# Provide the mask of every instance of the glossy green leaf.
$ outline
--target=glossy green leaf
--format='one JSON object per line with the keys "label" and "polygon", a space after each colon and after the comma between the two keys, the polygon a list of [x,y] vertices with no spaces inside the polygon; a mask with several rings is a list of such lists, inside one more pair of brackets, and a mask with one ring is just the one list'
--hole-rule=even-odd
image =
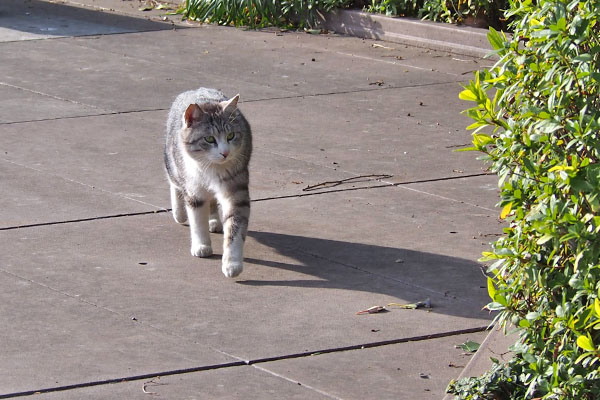
{"label": "glossy green leaf", "polygon": [[595,350],[594,345],[591,339],[586,336],[582,336],[584,335],[578,337],[576,342],[579,347],[585,350],[589,351],[593,351]]}
{"label": "glossy green leaf", "polygon": [[489,42],[494,50],[504,49],[504,41],[503,39],[498,32],[494,28],[490,27],[487,36]]}
{"label": "glossy green leaf", "polygon": [[459,93],[459,97],[461,100],[470,101],[477,101],[478,99],[477,95],[471,90],[469,89],[465,89]]}

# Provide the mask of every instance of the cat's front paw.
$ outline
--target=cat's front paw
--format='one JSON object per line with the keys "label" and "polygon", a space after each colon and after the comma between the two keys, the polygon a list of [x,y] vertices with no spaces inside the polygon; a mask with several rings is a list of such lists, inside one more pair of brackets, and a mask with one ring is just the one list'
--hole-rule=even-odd
{"label": "cat's front paw", "polygon": [[243,264],[240,262],[224,262],[222,265],[222,271],[225,276],[229,278],[233,278],[239,275],[240,275],[243,270]]}
{"label": "cat's front paw", "polygon": [[212,247],[209,245],[193,245],[191,249],[191,254],[196,257],[208,257],[212,255],[213,253]]}
{"label": "cat's front paw", "polygon": [[221,221],[218,219],[210,219],[209,222],[209,231],[212,233],[222,233],[223,231],[223,227]]}

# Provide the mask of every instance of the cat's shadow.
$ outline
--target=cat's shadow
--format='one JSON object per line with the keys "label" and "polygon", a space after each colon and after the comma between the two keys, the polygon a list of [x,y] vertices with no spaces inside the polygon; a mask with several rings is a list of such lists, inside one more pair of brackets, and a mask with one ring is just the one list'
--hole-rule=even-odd
{"label": "cat's shadow", "polygon": [[236,283],[243,285],[302,287],[332,289],[359,290],[392,296],[407,302],[418,302],[430,297],[434,305],[430,311],[466,317],[491,318],[487,313],[480,311],[490,301],[487,292],[486,279],[479,264],[471,260],[411,250],[266,232],[249,231],[248,236],[260,244],[271,249],[261,254],[274,254],[267,259],[258,259],[247,252],[245,262],[303,274],[307,278],[289,279],[288,274],[279,274],[274,271],[273,278],[268,280],[244,279],[243,275]]}

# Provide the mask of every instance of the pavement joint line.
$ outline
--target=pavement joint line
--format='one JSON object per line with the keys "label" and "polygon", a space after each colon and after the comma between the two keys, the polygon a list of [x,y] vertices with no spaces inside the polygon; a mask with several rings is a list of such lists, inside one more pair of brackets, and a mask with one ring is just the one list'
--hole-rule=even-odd
{"label": "pavement joint line", "polygon": [[344,399],[327,392],[321,390],[302,382],[287,377],[283,375],[259,366],[257,365],[252,365],[252,367],[266,373],[294,384],[300,385],[304,388],[314,391],[328,398],[336,400],[344,400]]}
{"label": "pavement joint line", "polygon": [[5,227],[0,227],[0,231],[5,231],[29,228],[67,224],[93,221],[126,217],[138,216],[156,214],[164,213],[172,211],[169,209],[158,209],[153,211],[148,211],[129,213],[114,214],[108,215],[84,218],[75,219],[71,220],[55,221],[20,225]]}
{"label": "pavement joint line", "polygon": [[[202,371],[204,367],[194,367],[189,369],[177,370],[166,373],[156,374],[151,376],[143,375],[138,379],[135,377],[122,379],[116,378],[114,380],[107,380],[95,382],[88,384],[83,383],[35,391],[34,394],[47,393],[51,391],[55,391],[70,390],[85,387],[110,384],[133,380],[145,379],[154,377],[188,373]],[[91,306],[103,309],[122,317],[128,317],[123,314],[70,294],[42,283],[26,278],[3,269],[0,269],[1,272],[14,277],[40,286]],[[230,358],[237,360],[230,363],[219,364],[214,368],[206,368],[211,370],[235,366],[249,365],[248,361],[236,356],[212,347],[209,348]],[[305,384],[290,379],[255,365],[253,367],[262,371],[291,382],[299,384],[306,388],[317,392],[335,400],[344,400],[342,399]],[[137,322],[162,333],[179,338],[179,339],[188,340],[188,338],[155,327],[151,325],[147,325],[140,321]],[[195,340],[194,344],[199,344]],[[0,395],[0,399],[5,397]],[[11,396],[15,398],[20,396]]]}
{"label": "pavement joint line", "polygon": [[490,330],[491,326],[487,325],[457,330],[441,332],[430,334],[365,343],[356,345],[343,346],[318,350],[268,357],[252,359],[244,361],[238,361],[180,369],[163,371],[110,379],[100,380],[46,388],[4,394],[0,394],[0,399],[5,399],[78,389],[113,384],[123,383],[168,376],[188,374],[190,373],[244,366],[255,366],[258,364],[267,364],[272,362],[312,357],[319,355],[374,348],[398,344],[436,339],[486,331]]}
{"label": "pavement joint line", "polygon": [[[452,177],[446,177],[391,183],[361,187],[317,191],[309,193],[301,193],[290,195],[277,196],[261,198],[250,200],[253,202],[259,202],[275,200],[280,200],[343,192],[361,190],[373,189],[390,188],[415,184],[433,182],[455,180],[490,175],[495,175],[492,173],[479,173]],[[0,227],[0,231],[5,231],[46,226],[61,225],[66,224],[118,218],[139,216],[171,212],[173,209],[150,205],[157,208],[157,210],[114,214],[68,220],[43,222],[30,224],[26,224],[4,227]],[[423,194],[432,195],[457,202],[461,201],[447,198],[426,192],[414,190]],[[481,208],[490,211],[496,211],[484,207],[468,203],[462,202],[462,203]]]}
{"label": "pavement joint line", "polygon": [[440,195],[417,189],[406,186],[403,186],[402,189],[409,190],[417,193],[424,194],[435,197],[445,200],[462,204],[465,204],[470,206],[479,208],[488,211],[493,212],[497,211],[496,210],[473,203],[467,202],[468,201],[459,200]]}
{"label": "pavement joint line", "polygon": [[457,330],[441,332],[410,337],[399,338],[353,345],[336,347],[318,350],[295,353],[285,355],[260,358],[246,361],[247,365],[263,364],[278,361],[309,357],[325,354],[344,352],[347,351],[360,350],[398,344],[436,339],[472,333],[483,332],[491,329],[491,325],[487,325]]}
{"label": "pavement joint line", "polygon": [[181,369],[163,371],[156,373],[143,374],[126,377],[108,379],[95,381],[85,382],[75,384],[38,389],[4,394],[0,394],[0,399],[6,399],[20,397],[30,396],[48,393],[65,391],[114,384],[123,383],[142,380],[156,378],[158,375],[162,377],[167,376],[179,375],[210,370],[215,370],[248,365],[243,361],[234,361],[234,362],[210,365]]}
{"label": "pavement joint line", "polygon": [[50,173],[34,167],[20,163],[4,158],[0,158],[0,161],[4,161],[14,165],[34,171],[43,174],[55,177],[63,180],[67,182],[80,185],[88,188],[93,190],[97,190],[103,193],[133,201],[141,204],[159,209],[163,209],[162,207],[149,203],[140,200],[132,197],[117,193],[97,187],[93,185],[78,181],[61,175],[55,174]]}
{"label": "pavement joint line", "polygon": [[131,110],[117,111],[108,111],[102,112],[95,114],[90,114],[69,116],[50,118],[45,118],[39,119],[18,121],[4,122],[0,123],[0,125],[12,125],[28,123],[32,123],[54,121],[58,121],[71,119],[86,118],[109,116],[128,114],[132,114],[150,112],[165,111],[169,110],[165,108],[150,108],[148,109]]}
{"label": "pavement joint line", "polygon": [[[108,116],[132,114],[150,112],[167,111],[170,109],[164,107],[116,111],[107,110],[91,105],[67,99],[41,92],[9,84],[4,82],[0,82],[0,86],[6,86],[59,100],[100,110],[103,111],[95,114],[90,114],[60,117],[18,121],[4,122],[0,122],[0,125],[13,125],[25,123],[30,123],[56,121],[71,119],[88,118]],[[295,99],[314,98],[319,97],[363,93],[386,90],[418,88],[439,85],[444,85],[457,83],[459,84],[465,82],[462,80],[448,81],[416,85],[396,86],[356,89],[344,91],[307,94],[298,94],[286,96],[282,96],[244,100],[240,100],[240,104]]]}
{"label": "pavement joint line", "polygon": [[453,80],[449,81],[437,82],[412,85],[393,86],[364,88],[341,91],[306,94],[301,94],[286,96],[282,96],[260,99],[242,100],[239,104],[267,101],[308,98],[326,96],[330,96],[351,94],[371,92],[387,90],[420,88],[425,87],[458,83],[459,84],[464,82],[464,80]]}
{"label": "pavement joint line", "polygon": [[0,82],[0,86],[4,86],[20,90],[42,96],[51,98],[57,100],[87,107],[104,111],[109,111],[93,105],[80,102],[73,100],[67,99],[57,96],[42,92],[31,89],[26,88],[19,86],[10,84],[6,82]]}
{"label": "pavement joint line", "polygon": [[[276,196],[254,199],[251,201],[256,202],[303,197],[340,192],[353,191],[371,189],[398,187],[416,184],[464,179],[483,176],[494,175],[494,173],[484,172],[483,173],[465,174],[466,175],[435,178],[417,180],[400,182],[395,183],[391,182],[384,183],[380,185],[376,185],[360,187],[325,190],[318,191],[307,193],[301,193],[290,195]],[[476,206],[488,210],[490,210],[481,206]],[[422,192],[428,194],[430,193],[424,192]]]}

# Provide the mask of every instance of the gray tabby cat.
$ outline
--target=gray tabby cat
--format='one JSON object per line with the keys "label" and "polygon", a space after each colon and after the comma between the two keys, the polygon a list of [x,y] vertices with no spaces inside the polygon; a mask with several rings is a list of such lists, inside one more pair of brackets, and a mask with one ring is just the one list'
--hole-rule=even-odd
{"label": "gray tabby cat", "polygon": [[191,239],[191,252],[193,256],[207,257],[213,254],[209,232],[224,232],[222,270],[226,277],[234,277],[240,274],[243,268],[243,247],[247,231],[250,211],[250,200],[248,188],[249,178],[248,166],[252,149],[250,126],[237,107],[239,94],[229,100],[218,90],[201,88],[180,94],[175,100],[168,115],[164,156],[170,187],[172,209],[175,221],[182,224],[189,220]]}

